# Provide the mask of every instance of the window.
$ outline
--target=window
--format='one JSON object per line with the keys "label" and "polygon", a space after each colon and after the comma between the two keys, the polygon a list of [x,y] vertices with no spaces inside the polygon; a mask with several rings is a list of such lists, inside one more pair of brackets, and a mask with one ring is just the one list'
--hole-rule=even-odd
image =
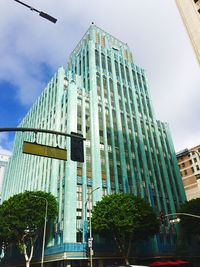
{"label": "window", "polygon": [[107,57],[108,68],[108,72],[111,73],[112,73],[111,61],[110,57]]}
{"label": "window", "polygon": [[187,175],[187,170],[184,170],[184,175]]}
{"label": "window", "polygon": [[79,98],[78,97],[77,103],[80,107],[82,103],[82,100]]}
{"label": "window", "polygon": [[127,81],[130,82],[130,77],[128,67],[127,66],[125,67],[126,71]]}
{"label": "window", "polygon": [[86,109],[89,109],[89,102],[86,101],[85,105],[86,103]]}
{"label": "window", "polygon": [[197,172],[199,169],[200,171],[200,169],[199,165],[196,165]]}
{"label": "window", "polygon": [[134,82],[135,87],[137,87],[137,82],[136,75],[134,70],[132,70],[132,74]]}
{"label": "window", "polygon": [[119,72],[118,63],[119,62],[115,61],[115,66],[116,76],[119,76]]}
{"label": "window", "polygon": [[95,51],[95,58],[96,66],[99,66],[100,62],[99,64],[99,53],[96,49]]}
{"label": "window", "polygon": [[81,59],[79,62],[79,75],[81,75]]}
{"label": "window", "polygon": [[128,59],[128,51],[126,50],[124,50],[124,55],[125,59]]}
{"label": "window", "polygon": [[103,130],[99,130],[99,134],[102,138],[103,136]]}
{"label": "window", "polygon": [[88,50],[86,55],[87,65],[87,70],[89,70],[89,54]]}
{"label": "window", "polygon": [[104,150],[104,145],[102,144],[100,144],[100,150]]}
{"label": "window", "polygon": [[96,33],[96,43],[100,43],[100,40],[99,33]]}
{"label": "window", "polygon": [[106,69],[105,56],[102,52],[101,56],[102,62],[102,68],[105,70]]}
{"label": "window", "polygon": [[102,36],[101,43],[103,48],[104,46],[105,48],[105,36]]}
{"label": "window", "polygon": [[121,88],[121,87],[119,83],[117,83],[117,88],[120,101],[122,97]]}
{"label": "window", "polygon": [[78,124],[77,126],[77,130],[80,131],[82,131],[82,127],[81,124]]}
{"label": "window", "polygon": [[105,76],[103,76],[103,85],[105,97],[106,97],[107,93],[107,80]]}
{"label": "window", "polygon": [[85,56],[83,56],[83,74],[85,74]]}
{"label": "window", "polygon": [[121,74],[122,79],[125,79],[124,69],[122,64],[120,64]]}

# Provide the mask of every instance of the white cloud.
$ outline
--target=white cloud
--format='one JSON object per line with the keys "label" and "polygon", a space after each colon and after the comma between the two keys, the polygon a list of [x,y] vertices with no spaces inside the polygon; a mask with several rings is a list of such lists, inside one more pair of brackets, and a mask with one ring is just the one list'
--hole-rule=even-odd
{"label": "white cloud", "polygon": [[[10,145],[11,145],[9,141],[8,140],[8,134],[5,132],[0,132],[0,154],[7,155],[11,155]],[[5,142],[9,147],[9,149],[5,149]]]}
{"label": "white cloud", "polygon": [[186,32],[183,25],[174,0],[150,0],[146,1],[134,0],[123,1],[119,0],[100,1],[96,0],[57,1],[51,0],[26,0],[25,2],[57,18],[57,24],[53,24],[15,2],[5,0],[1,2],[0,17],[0,40],[1,44],[0,51],[0,80],[8,80],[19,88],[16,93],[20,102],[25,105],[32,103],[36,97],[44,87],[44,75],[41,64],[46,63],[54,73],[60,65],[65,65],[69,55],[93,20],[97,25],[123,41],[128,43],[133,53],[136,64],[146,69],[149,80],[151,95],[157,118],[169,122],[176,149],[180,150],[186,146],[194,146],[199,143],[200,123],[198,114],[200,114],[199,99],[200,95],[199,91],[200,81],[199,69]]}
{"label": "white cloud", "polygon": [[0,154],[5,155],[11,156],[10,155],[13,153],[9,150],[4,149],[1,145],[0,147]]}

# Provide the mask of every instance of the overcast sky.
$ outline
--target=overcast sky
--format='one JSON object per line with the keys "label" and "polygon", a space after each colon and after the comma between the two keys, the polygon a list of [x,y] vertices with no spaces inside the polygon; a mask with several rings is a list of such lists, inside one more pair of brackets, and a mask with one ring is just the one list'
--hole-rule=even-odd
{"label": "overcast sky", "polygon": [[[98,26],[128,44],[134,56],[135,63],[146,70],[156,118],[169,123],[176,151],[191,147],[200,144],[200,69],[174,0],[83,0],[61,0],[23,0],[28,4],[59,19],[56,24],[51,23],[13,0],[1,0],[0,9],[0,127],[16,127],[57,69],[66,64],[70,53],[93,22]],[[0,153],[9,153],[12,149],[13,134],[2,133],[0,137]]]}

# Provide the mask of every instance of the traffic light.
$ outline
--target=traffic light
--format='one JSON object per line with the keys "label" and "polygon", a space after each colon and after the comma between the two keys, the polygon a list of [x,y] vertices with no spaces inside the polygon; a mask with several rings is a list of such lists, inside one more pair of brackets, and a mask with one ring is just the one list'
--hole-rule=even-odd
{"label": "traffic light", "polygon": [[70,139],[71,137],[71,160],[74,161],[80,162],[84,162],[84,155],[83,140],[83,136],[84,135],[80,134],[74,132],[71,132],[72,137],[71,135]]}
{"label": "traffic light", "polygon": [[164,224],[165,220],[164,212],[162,210],[160,213],[160,223],[163,224]]}

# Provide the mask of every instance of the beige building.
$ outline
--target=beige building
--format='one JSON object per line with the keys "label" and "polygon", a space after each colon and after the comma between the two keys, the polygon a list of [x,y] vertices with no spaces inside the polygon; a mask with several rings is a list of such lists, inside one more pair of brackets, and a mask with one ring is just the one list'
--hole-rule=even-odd
{"label": "beige building", "polygon": [[200,0],[176,0],[177,5],[183,21],[187,30],[189,36],[195,52],[197,59],[200,65]]}
{"label": "beige building", "polygon": [[197,146],[190,149],[186,149],[176,154],[177,158],[184,186],[186,194],[188,200],[196,198],[200,198],[200,145]]}

